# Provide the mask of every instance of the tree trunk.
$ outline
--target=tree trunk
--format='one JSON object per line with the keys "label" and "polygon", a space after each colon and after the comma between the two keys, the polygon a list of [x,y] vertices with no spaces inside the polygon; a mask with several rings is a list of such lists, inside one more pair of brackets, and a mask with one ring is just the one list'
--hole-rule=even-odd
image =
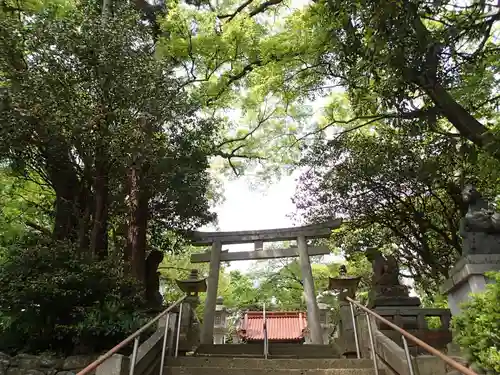
{"label": "tree trunk", "polygon": [[77,240],[78,216],[79,208],[78,195],[80,182],[77,174],[69,158],[69,151],[59,145],[51,144],[42,153],[44,156],[48,175],[56,195],[55,204],[55,216],[53,234],[54,239],[60,241],[66,240],[73,241]]}
{"label": "tree trunk", "polygon": [[108,202],[109,188],[108,184],[109,180],[108,156],[105,143],[101,141],[96,150],[95,167],[94,194],[94,204],[93,227],[91,237],[91,252],[99,258],[97,259],[103,259],[107,256],[108,250]]}
{"label": "tree trunk", "polygon": [[[99,259],[104,259],[108,254],[108,240],[109,180],[109,153],[105,138],[107,131],[108,121],[108,113],[105,104],[101,102],[101,109],[96,121],[97,135],[99,137],[96,141],[95,164],[94,191],[94,203],[93,226],[90,243],[91,252]],[[110,15],[112,0],[103,0],[101,15],[101,20],[103,27],[106,23]],[[106,97],[109,89],[109,79],[104,78],[103,89],[104,97]]]}
{"label": "tree trunk", "polygon": [[[125,254],[125,259],[130,260],[131,272],[133,276],[147,287],[146,262],[147,231],[147,227],[149,216],[149,204],[150,192],[147,183],[148,164],[144,155],[138,154],[130,167],[128,176],[129,190],[129,217],[127,233],[127,244]],[[145,140],[141,141],[139,136],[140,147],[146,150],[148,149],[153,131],[151,124],[147,122],[143,117],[139,122],[141,134],[145,136]]]}
{"label": "tree trunk", "polygon": [[81,215],[79,221],[78,235],[79,249],[84,253],[88,252],[90,245],[89,230],[90,232],[91,206],[92,199],[91,193],[87,186],[83,186],[81,190],[80,195],[80,207]]}
{"label": "tree trunk", "polygon": [[76,239],[77,226],[78,221],[74,214],[76,201],[75,197],[70,187],[56,190],[55,213],[55,217],[53,233],[53,238],[58,241],[62,241],[66,240],[73,241]]}
{"label": "tree trunk", "polygon": [[129,181],[129,220],[127,234],[127,243],[125,255],[125,260],[130,261],[131,267],[131,272],[134,277],[141,282],[145,284],[145,265],[146,255],[147,233],[147,225],[149,213],[149,195],[147,187],[141,182],[141,169],[134,163],[130,168],[128,177]]}

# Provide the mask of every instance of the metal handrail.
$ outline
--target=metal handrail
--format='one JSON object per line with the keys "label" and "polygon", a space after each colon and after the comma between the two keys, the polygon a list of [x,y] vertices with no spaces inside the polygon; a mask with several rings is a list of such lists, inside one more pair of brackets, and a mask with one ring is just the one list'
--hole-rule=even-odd
{"label": "metal handrail", "polygon": [[266,316],[265,302],[263,305],[263,323],[264,343],[264,358],[267,359],[268,359],[268,344],[267,325],[267,314]]}
{"label": "metal handrail", "polygon": [[163,341],[162,353],[160,371],[160,375],[162,375],[167,339],[168,329],[170,317],[169,313],[176,307],[180,305],[179,310],[176,344],[175,356],[177,356],[180,330],[180,324],[182,313],[182,303],[188,296],[184,296],[170,306],[121,342],[80,371],[75,375],[86,375],[93,371],[101,364],[124,347],[134,340],[134,344],[130,366],[129,375],[133,375],[135,368],[139,343],[140,335],[147,330],[160,319],[167,314],[167,320],[165,326]]}
{"label": "metal handrail", "polygon": [[[478,375],[477,373],[459,363],[423,341],[419,339],[400,327],[396,325],[349,297],[345,299],[350,303],[352,314],[354,333],[357,344],[358,342],[358,335],[355,322],[354,307],[355,306],[365,312],[368,325],[368,330],[370,341],[372,356],[374,363],[374,368],[377,375],[378,373],[377,363],[375,355],[375,348],[370,319],[371,316],[382,322],[401,334],[408,367],[410,375],[414,375],[413,368],[408,346],[407,339],[411,341],[433,355],[441,359],[456,370],[465,375]],[[359,359],[360,357],[359,343],[356,348],[358,357]]]}

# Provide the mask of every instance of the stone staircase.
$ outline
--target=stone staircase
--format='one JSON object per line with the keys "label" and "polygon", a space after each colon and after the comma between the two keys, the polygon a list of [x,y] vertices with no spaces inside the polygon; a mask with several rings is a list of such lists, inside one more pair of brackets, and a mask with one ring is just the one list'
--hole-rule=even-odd
{"label": "stone staircase", "polygon": [[[340,358],[339,350],[334,345],[317,345],[311,344],[303,345],[283,343],[269,343],[269,358],[288,358],[293,359],[321,358],[325,359]],[[200,345],[196,351],[195,355],[199,356],[243,358],[263,358],[263,344],[251,343],[253,344],[228,344],[220,345],[210,344]]]}
{"label": "stone staircase", "polygon": [[[168,359],[164,373],[166,375],[374,375],[373,362],[369,359],[274,359],[252,358],[196,357],[180,357],[176,359]],[[379,375],[385,375],[384,371],[379,370]]]}

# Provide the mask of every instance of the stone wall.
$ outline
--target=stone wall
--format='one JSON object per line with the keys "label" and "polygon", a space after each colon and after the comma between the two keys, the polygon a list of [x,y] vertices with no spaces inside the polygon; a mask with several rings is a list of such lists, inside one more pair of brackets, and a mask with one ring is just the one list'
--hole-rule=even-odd
{"label": "stone wall", "polygon": [[75,374],[82,369],[95,360],[99,356],[80,355],[63,358],[44,355],[37,356],[25,354],[19,354],[13,357],[0,352],[0,375],[71,375]]}

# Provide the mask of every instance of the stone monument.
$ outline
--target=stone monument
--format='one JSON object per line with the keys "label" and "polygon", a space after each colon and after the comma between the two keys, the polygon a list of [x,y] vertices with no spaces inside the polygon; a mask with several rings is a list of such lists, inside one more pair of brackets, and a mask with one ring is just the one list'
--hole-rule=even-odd
{"label": "stone monument", "polygon": [[472,185],[467,185],[462,192],[462,199],[469,206],[466,215],[461,219],[459,231],[462,238],[462,257],[449,272],[450,278],[444,282],[440,292],[448,294],[448,302],[452,315],[460,314],[460,305],[468,300],[470,293],[482,292],[488,283],[493,281],[484,275],[490,271],[500,271],[500,213],[490,207],[488,203]]}
{"label": "stone monument", "polygon": [[366,258],[371,262],[373,271],[372,282],[372,287],[369,296],[369,302],[368,306],[373,309],[380,307],[386,307],[390,306],[405,307],[409,306],[416,307],[420,306],[421,302],[418,297],[410,297],[408,287],[400,283],[399,276],[399,267],[395,258],[391,255],[384,256],[380,251],[374,248],[371,248],[366,251]]}

